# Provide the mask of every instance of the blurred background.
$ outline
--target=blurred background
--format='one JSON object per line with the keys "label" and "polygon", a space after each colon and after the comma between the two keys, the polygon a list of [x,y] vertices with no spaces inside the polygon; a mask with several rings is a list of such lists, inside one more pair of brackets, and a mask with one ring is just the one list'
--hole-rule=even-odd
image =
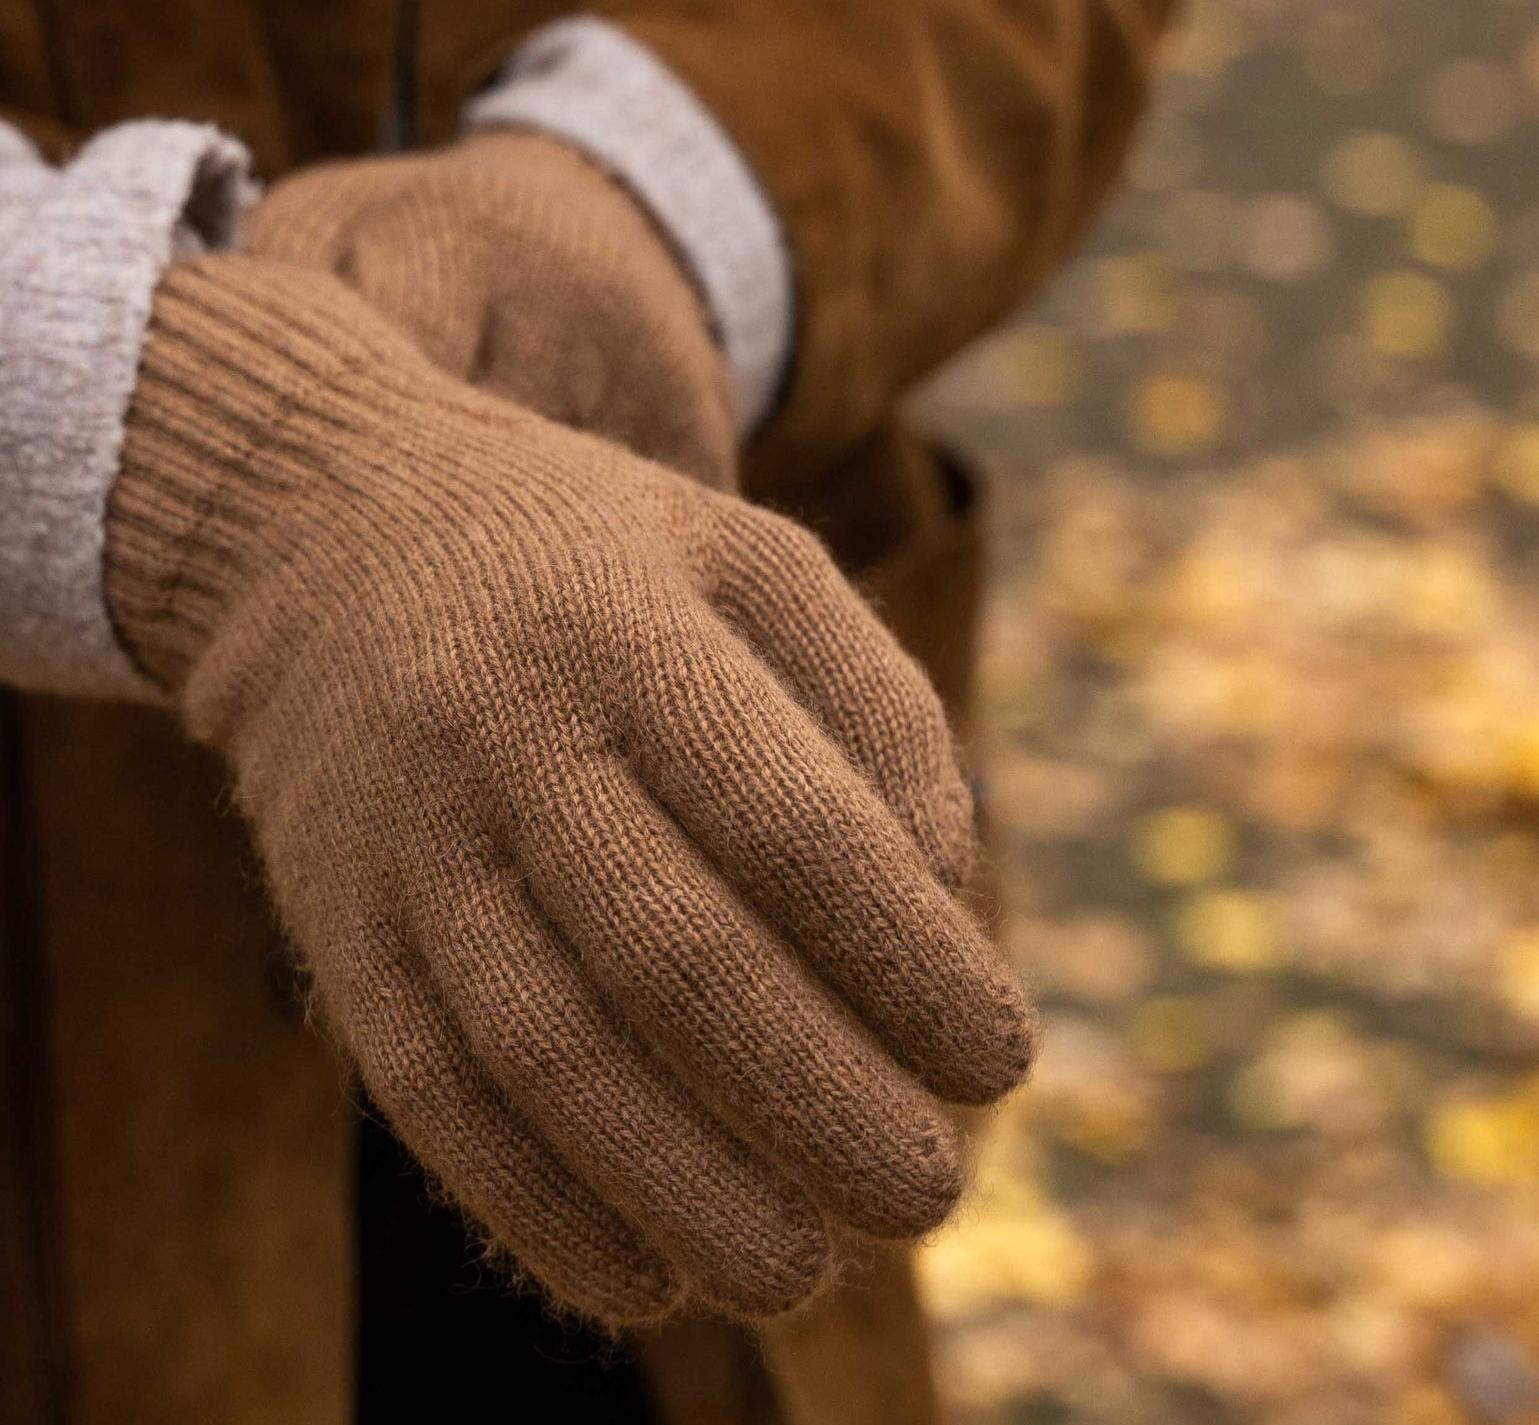
{"label": "blurred background", "polygon": [[1019,321],[944,375],[923,400],[924,415],[994,470],[996,547],[983,707],[1009,948],[1044,1004],[1049,1028],[1038,1079],[996,1122],[975,1205],[924,1257],[924,1286],[940,1320],[943,1385],[960,1425],[1156,1422],[1321,1425],[1539,1421],[1539,342],[1539,0],[1218,0],[1190,5],[1120,194],[1073,263]]}

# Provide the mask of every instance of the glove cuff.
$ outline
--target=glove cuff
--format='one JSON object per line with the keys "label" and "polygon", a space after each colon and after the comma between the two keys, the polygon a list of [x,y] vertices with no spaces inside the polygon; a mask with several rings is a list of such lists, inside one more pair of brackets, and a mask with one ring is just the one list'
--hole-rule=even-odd
{"label": "glove cuff", "polygon": [[465,118],[470,129],[525,128],[552,135],[586,153],[629,189],[670,239],[701,292],[732,372],[739,434],[750,435],[771,412],[779,394],[791,350],[794,304],[790,259],[779,221],[752,170],[720,123],[667,65],[623,28],[595,16],[580,15],[546,24],[528,37],[492,85],[466,105]]}
{"label": "glove cuff", "polygon": [[[384,431],[398,453],[423,423],[414,415],[446,382],[409,345],[332,277],[226,254],[187,261],[168,268],[156,291],[137,384],[129,405],[120,470],[109,501],[105,569],[107,601],[121,641],[144,673],[168,689],[177,690],[230,601],[266,569],[280,568],[304,546],[334,546],[341,564],[351,541],[345,511],[379,522],[391,518],[372,476],[385,465]],[[431,464],[435,450],[411,453]]]}

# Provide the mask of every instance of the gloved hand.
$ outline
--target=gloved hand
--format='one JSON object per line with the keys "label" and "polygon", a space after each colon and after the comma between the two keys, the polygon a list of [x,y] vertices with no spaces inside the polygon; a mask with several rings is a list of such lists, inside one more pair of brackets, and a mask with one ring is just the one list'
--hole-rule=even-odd
{"label": "gloved hand", "polygon": [[139,665],[173,692],[191,732],[227,757],[283,919],[311,968],[319,1009],[404,1141],[479,1220],[563,1301],[609,1323],[659,1317],[687,1296],[750,1319],[789,1309],[818,1287],[829,1262],[828,1222],[889,1238],[923,1233],[947,1216],[963,1187],[960,1148],[937,1099],[991,1101],[1027,1072],[1033,1037],[1021,995],[946,881],[962,873],[973,843],[969,808],[939,704],[927,683],[800,526],[449,379],[331,276],[226,255],[175,265],[160,283],[109,516],[107,583],[111,611]]}
{"label": "gloved hand", "polygon": [[627,191],[577,151],[552,139],[523,132],[487,132],[435,152],[325,164],[279,182],[248,220],[247,245],[252,253],[334,272],[405,332],[445,371],[578,429],[593,430],[721,489],[734,483],[735,432],[727,369],[700,299],[661,232]]}

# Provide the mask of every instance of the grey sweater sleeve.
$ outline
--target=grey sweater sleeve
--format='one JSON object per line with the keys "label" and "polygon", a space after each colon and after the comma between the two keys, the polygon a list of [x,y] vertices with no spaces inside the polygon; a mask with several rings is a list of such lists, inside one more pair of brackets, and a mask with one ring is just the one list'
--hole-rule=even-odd
{"label": "grey sweater sleeve", "polygon": [[61,170],[46,165],[22,134],[0,123],[0,681],[32,689],[79,695],[153,698],[152,686],[137,674],[114,635],[104,596],[102,564],[105,514],[156,281],[173,257],[229,245],[252,190],[244,147],[207,125],[151,120],[121,125],[98,134]]}

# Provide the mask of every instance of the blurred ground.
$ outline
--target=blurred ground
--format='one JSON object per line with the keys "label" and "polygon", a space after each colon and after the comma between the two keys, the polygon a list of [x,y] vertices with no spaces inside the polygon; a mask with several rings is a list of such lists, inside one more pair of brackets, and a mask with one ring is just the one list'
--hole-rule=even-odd
{"label": "blurred ground", "polygon": [[1019,322],[950,371],[925,400],[926,416],[981,452],[996,474],[997,552],[984,707],[1010,951],[1036,985],[1050,1025],[1037,1085],[1004,1112],[982,1165],[978,1204],[925,1255],[925,1286],[941,1320],[944,1386],[962,1425],[1092,1422],[1441,1425],[1539,1421],[1539,559],[1539,0],[1219,0],[1190,9],[1122,194],[1077,260]]}

